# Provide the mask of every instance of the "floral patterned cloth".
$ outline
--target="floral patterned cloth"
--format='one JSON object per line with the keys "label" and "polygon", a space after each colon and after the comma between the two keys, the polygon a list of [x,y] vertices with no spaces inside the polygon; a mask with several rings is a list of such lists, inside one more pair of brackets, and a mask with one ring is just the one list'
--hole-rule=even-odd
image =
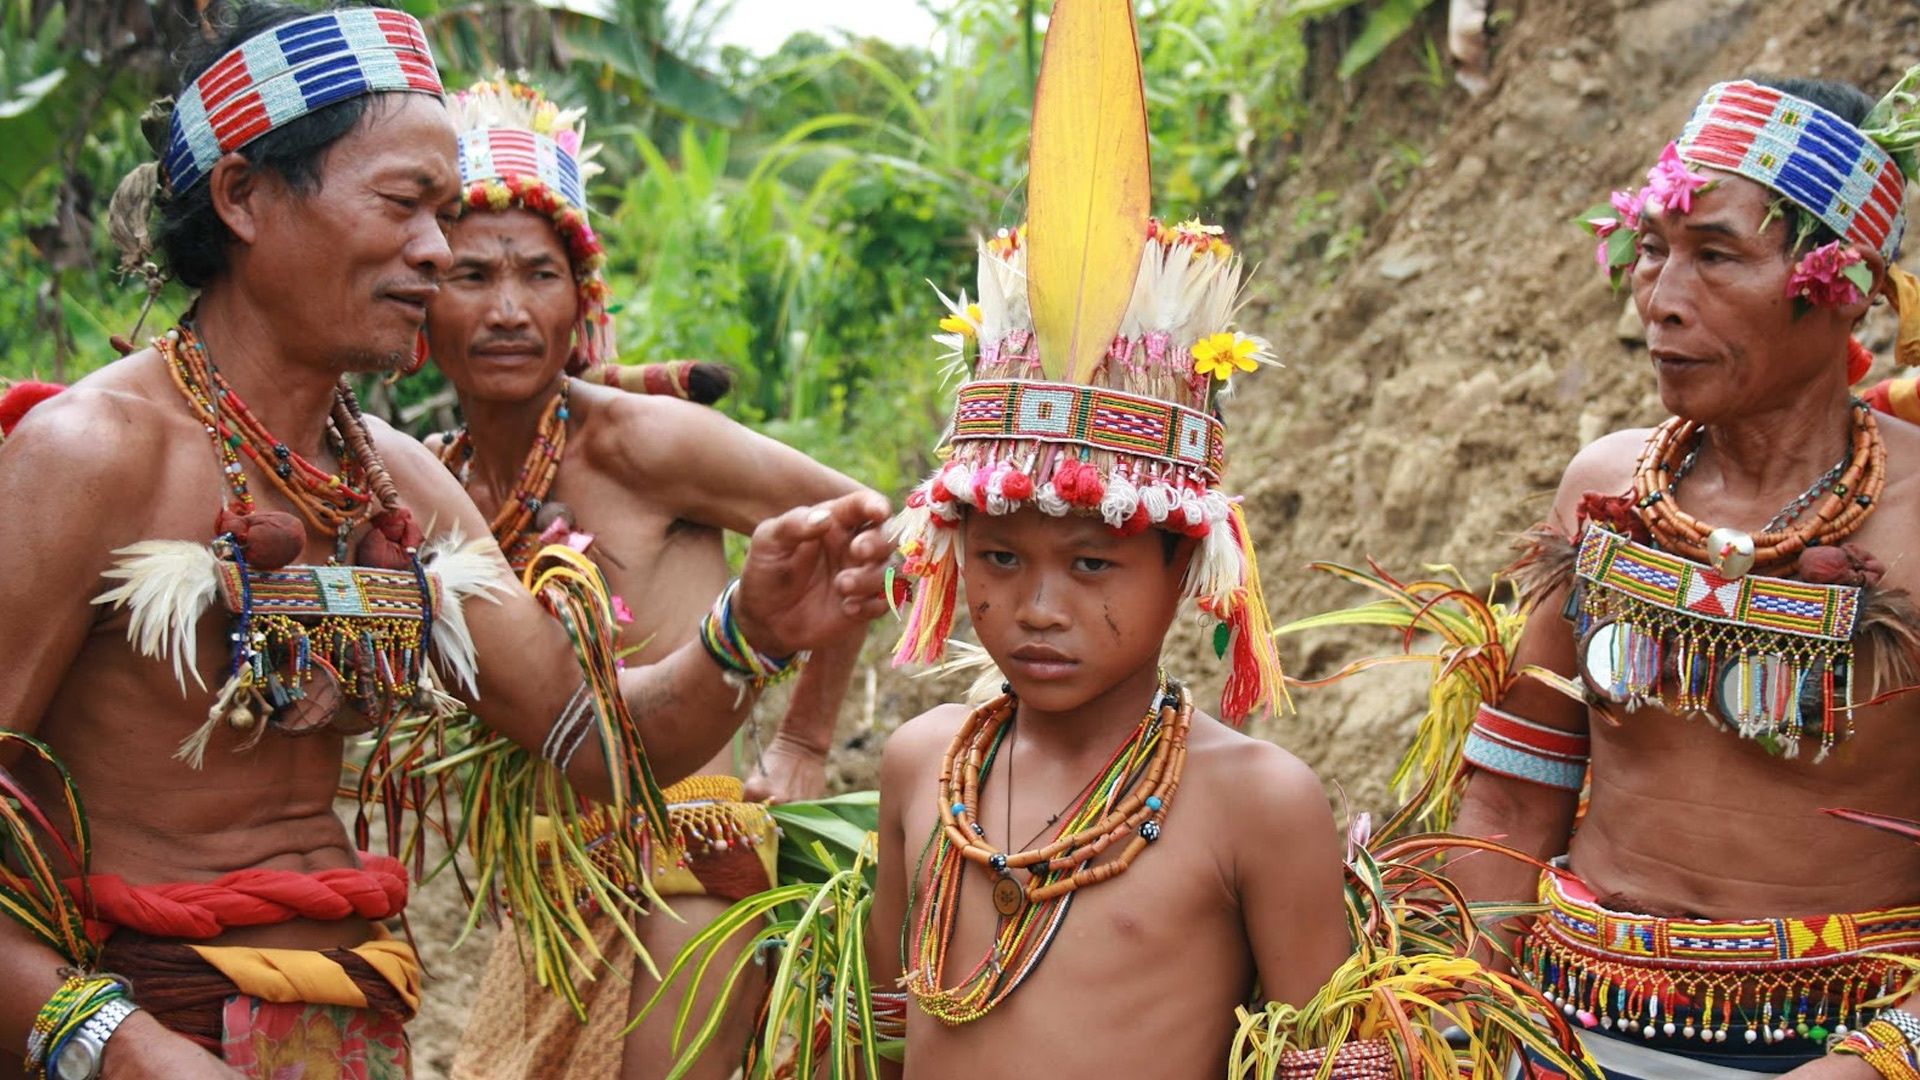
{"label": "floral patterned cloth", "polygon": [[369,1010],[343,1006],[268,1002],[251,996],[233,996],[224,1004],[221,1056],[227,1064],[253,1080],[411,1080],[410,1049],[402,1020]]}

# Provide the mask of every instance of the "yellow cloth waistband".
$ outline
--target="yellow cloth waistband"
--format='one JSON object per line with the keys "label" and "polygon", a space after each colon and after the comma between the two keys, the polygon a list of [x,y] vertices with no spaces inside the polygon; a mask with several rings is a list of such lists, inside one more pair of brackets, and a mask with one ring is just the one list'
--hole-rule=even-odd
{"label": "yellow cloth waistband", "polygon": [[[368,999],[349,973],[338,963],[320,951],[290,949],[191,945],[194,952],[232,981],[241,993],[271,1002],[368,1007]],[[416,1012],[420,1002],[421,966],[413,946],[393,938],[383,928],[376,926],[374,939],[348,951],[367,962]]]}

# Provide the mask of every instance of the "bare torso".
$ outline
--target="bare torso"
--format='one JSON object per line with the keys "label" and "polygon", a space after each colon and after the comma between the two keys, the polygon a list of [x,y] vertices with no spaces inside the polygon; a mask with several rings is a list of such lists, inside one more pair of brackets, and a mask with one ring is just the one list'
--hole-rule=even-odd
{"label": "bare torso", "polygon": [[[1920,718],[1920,695],[1908,695],[1857,713],[1856,734],[1816,765],[1810,752],[1789,761],[1700,720],[1685,720],[1656,709],[1640,710],[1617,725],[1590,711],[1593,768],[1590,804],[1571,845],[1573,868],[1616,907],[1655,913],[1723,918],[1851,912],[1920,902],[1920,846],[1822,814],[1824,807],[1846,806],[1920,818],[1920,743],[1910,736]],[[1888,567],[1882,588],[1920,589],[1920,429],[1882,418],[1889,477],[1878,509],[1849,541],[1867,549]],[[1746,512],[1708,484],[1681,488],[1688,512],[1703,520],[1754,528],[1773,511]],[[1590,487],[1609,492],[1624,489],[1643,433],[1612,435]],[[1861,656],[1857,670],[1870,671],[1872,658]],[[1864,674],[1857,699],[1866,699]]]}
{"label": "bare torso", "polygon": [[[987,1016],[955,1028],[909,1008],[907,1076],[915,1080],[978,1077],[989,1062],[1068,1080],[1106,1080],[1123,1075],[1212,1078],[1225,1072],[1237,1006],[1247,1002],[1255,987],[1255,959],[1236,885],[1233,789],[1235,756],[1244,756],[1250,741],[1211,719],[1196,714],[1185,773],[1164,834],[1119,877],[1075,893],[1052,947],[1025,981]],[[1044,829],[1048,817],[1072,800],[1100,762],[1078,771],[1031,754],[1016,758],[1010,832],[1000,768],[983,790],[980,811],[986,836],[1024,839]],[[880,872],[912,882],[923,847],[936,824],[939,760],[966,711],[947,705],[894,734],[912,746],[911,783],[899,803],[906,859]],[[944,981],[949,988],[963,980],[990,951],[998,923],[986,871],[966,864]],[[909,938],[906,960],[914,964],[918,952]],[[892,939],[877,942],[877,949],[894,950]]]}
{"label": "bare torso", "polygon": [[[136,884],[205,880],[250,867],[308,871],[355,865],[355,854],[332,803],[341,778],[343,739],[329,734],[292,738],[271,733],[250,750],[234,753],[240,739],[229,730],[217,734],[199,770],[173,758],[176,748],[205,721],[227,654],[225,613],[211,612],[199,625],[197,670],[207,689],[191,684],[183,695],[170,663],[138,655],[126,638],[128,615],[88,604],[108,585],[96,576],[112,559],[110,551],[136,541],[164,539],[207,543],[224,490],[213,448],[151,353],[101,372],[70,392],[105,438],[120,439],[141,449],[141,479],[90,510],[99,525],[97,548],[72,554],[93,568],[90,589],[59,601],[88,612],[84,641],[39,721],[38,733],[70,770],[90,823],[94,873],[115,873]],[[364,921],[301,922],[229,931],[221,941],[301,948],[359,944],[369,935]],[[35,760],[19,764],[20,778],[45,808],[57,805],[57,779]],[[310,538],[301,561],[325,562],[332,553],[332,542]],[[0,691],[0,715],[11,704]],[[9,618],[32,619],[35,613],[16,612]]]}
{"label": "bare torso", "polygon": [[[663,502],[659,492],[633,482],[608,403],[626,396],[623,406],[645,412],[658,403],[575,380],[569,407],[573,415],[566,450],[557,470],[548,501],[565,504],[574,529],[594,536],[587,553],[601,571],[614,595],[621,598],[635,621],[621,628],[622,647],[635,650],[627,659],[628,664],[652,663],[694,638],[700,621],[730,578],[721,529],[680,516],[678,509]],[[467,493],[490,519],[507,492],[494,490],[476,471],[469,480]],[[730,752],[722,752],[701,772],[734,772]]]}

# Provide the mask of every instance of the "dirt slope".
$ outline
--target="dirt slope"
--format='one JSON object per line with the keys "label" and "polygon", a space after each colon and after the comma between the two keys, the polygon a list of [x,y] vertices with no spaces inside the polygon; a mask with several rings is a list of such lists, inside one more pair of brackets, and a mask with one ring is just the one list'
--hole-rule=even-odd
{"label": "dirt slope", "polygon": [[[1245,245],[1265,258],[1255,296],[1266,312],[1251,319],[1280,343],[1289,368],[1251,381],[1229,412],[1232,481],[1248,495],[1276,620],[1351,603],[1354,592],[1302,567],[1314,558],[1354,563],[1370,555],[1394,571],[1415,572],[1422,561],[1452,563],[1479,589],[1508,557],[1503,540],[1543,514],[1567,459],[1598,434],[1662,417],[1642,351],[1620,338],[1621,310],[1570,219],[1614,188],[1634,185],[1710,83],[1755,72],[1848,79],[1876,96],[1920,56],[1920,9],[1909,0],[1588,0],[1523,4],[1500,33],[1493,91],[1477,101],[1426,82],[1411,48],[1385,60],[1354,98],[1347,123],[1305,139],[1300,166],[1261,201]],[[1420,678],[1411,671],[1299,696],[1300,715],[1264,731],[1306,758],[1362,805],[1378,805],[1382,780],[1420,702]],[[1327,674],[1361,639],[1378,648],[1385,638],[1323,635],[1290,640],[1285,656],[1295,674]],[[1351,224],[1364,227],[1366,245],[1327,286],[1313,253]],[[1868,326],[1868,343],[1884,350],[1891,335],[1883,317]],[[1320,192],[1335,192],[1335,214],[1300,210],[1327,202]]]}

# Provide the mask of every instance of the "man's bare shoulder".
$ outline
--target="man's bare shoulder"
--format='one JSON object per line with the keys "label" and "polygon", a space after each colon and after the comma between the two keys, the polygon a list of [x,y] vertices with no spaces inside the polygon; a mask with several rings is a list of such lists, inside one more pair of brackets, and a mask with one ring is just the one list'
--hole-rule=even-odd
{"label": "man's bare shoulder", "polygon": [[663,395],[640,394],[575,381],[573,399],[586,407],[579,410],[590,417],[586,434],[587,451],[592,459],[631,476],[655,476],[668,472],[679,472],[690,462],[716,460],[727,452],[726,443],[745,436],[748,431],[711,407]]}
{"label": "man's bare shoulder", "polygon": [[1636,428],[1615,431],[1602,436],[1580,449],[1569,463],[1563,475],[1560,491],[1577,495],[1592,491],[1613,494],[1622,493],[1629,489],[1635,465],[1650,433],[1650,429]]}
{"label": "man's bare shoulder", "polygon": [[395,482],[402,499],[424,527],[437,520],[443,522],[462,511],[474,511],[462,488],[438,457],[418,440],[377,417],[367,415],[365,419],[368,433]]}
{"label": "man's bare shoulder", "polygon": [[[103,368],[32,408],[7,440],[0,463],[29,472],[34,482],[42,485],[54,478],[85,476],[109,483],[119,477],[127,488],[151,486],[158,453],[173,440],[198,429],[174,388],[167,382],[157,354],[145,350]],[[204,443],[211,461],[212,446]]]}

